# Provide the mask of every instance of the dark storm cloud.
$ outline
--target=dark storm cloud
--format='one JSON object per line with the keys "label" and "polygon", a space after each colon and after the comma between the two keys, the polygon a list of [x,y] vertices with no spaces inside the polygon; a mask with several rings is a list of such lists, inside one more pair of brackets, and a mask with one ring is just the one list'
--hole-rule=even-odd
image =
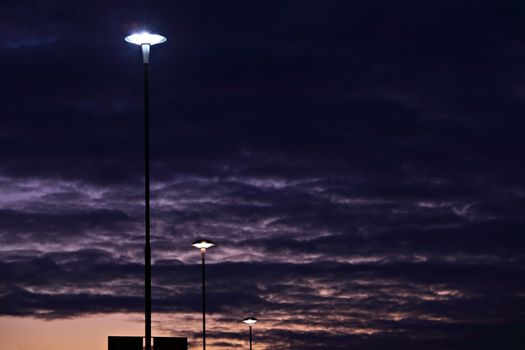
{"label": "dark storm cloud", "polygon": [[7,240],[12,239],[17,240],[16,233],[24,235],[31,236],[37,231],[40,239],[47,237],[54,239],[64,239],[67,234],[77,236],[84,235],[86,230],[93,229],[102,229],[106,231],[119,229],[118,225],[130,220],[125,213],[116,210],[112,211],[108,210],[99,210],[75,212],[53,213],[49,214],[43,213],[29,213],[24,211],[6,210],[0,212],[0,224],[8,234],[2,235],[2,238]]}
{"label": "dark storm cloud", "polygon": [[[322,254],[326,256],[349,257],[355,254],[378,254],[382,256],[388,256],[389,252],[393,252],[397,255],[404,255],[408,256],[419,253],[435,259],[446,258],[451,255],[464,254],[476,254],[499,257],[504,260],[521,257],[523,252],[521,247],[523,222],[515,222],[507,220],[479,223],[468,223],[464,225],[433,228],[410,227],[390,230],[385,233],[371,236],[364,236],[357,233],[338,234],[310,240],[296,240],[285,237],[242,241],[242,245],[247,248],[251,246],[263,249],[268,253],[302,254],[313,253]],[[391,221],[383,224],[395,226],[400,224]],[[506,228],[502,231],[498,231],[502,226]],[[405,225],[403,219],[401,226]]]}
{"label": "dark storm cloud", "polygon": [[[395,176],[397,164],[412,162],[435,173],[439,165],[453,161],[459,166],[462,158],[472,157],[472,152],[462,155],[464,147],[483,147],[486,142],[477,129],[475,135],[462,120],[423,118],[429,107],[412,85],[420,81],[428,85],[434,80],[428,78],[412,81],[398,76],[370,71],[382,65],[395,65],[395,69],[411,70],[415,76],[421,69],[432,75],[437,64],[441,75],[452,75],[466,84],[472,84],[471,77],[456,76],[457,65],[437,60],[457,60],[460,53],[471,50],[474,57],[482,49],[481,72],[493,67],[490,60],[503,58],[487,49],[485,45],[504,45],[495,39],[482,44],[464,39],[457,46],[447,47],[448,42],[467,29],[467,38],[474,35],[460,15],[449,18],[449,27],[439,33],[441,47],[434,42],[441,19],[433,11],[416,7],[429,22],[413,22],[403,17],[389,16],[389,11],[404,9],[377,2],[369,8],[345,9],[344,5],[328,5],[319,10],[327,16],[343,13],[350,16],[343,21],[339,14],[328,23],[320,19],[315,4],[268,5],[247,25],[247,19],[254,15],[250,6],[179,6],[199,18],[199,24],[185,29],[186,40],[207,38],[215,44],[197,41],[192,45],[176,36],[173,45],[158,53],[167,72],[158,72],[158,88],[167,92],[160,94],[155,108],[162,114],[162,128],[155,127],[156,157],[174,159],[219,158],[223,161],[245,149],[278,151],[283,149],[300,160],[303,156],[342,159],[362,171],[377,171]],[[40,172],[54,170],[50,175],[61,174],[74,177],[89,176],[98,181],[120,181],[131,173],[141,173],[129,161],[116,164],[114,158],[138,159],[141,123],[132,121],[138,117],[139,90],[130,87],[140,85],[125,71],[132,69],[131,60],[108,54],[116,49],[105,36],[97,38],[96,48],[85,44],[88,34],[83,26],[88,20],[95,20],[91,9],[83,20],[74,9],[51,6],[38,12],[46,20],[53,13],[53,20],[78,29],[78,39],[73,40],[73,33],[67,33],[60,45],[53,45],[28,67],[15,63],[36,52],[11,53],[13,60],[6,63],[15,68],[19,93],[38,92],[38,110],[28,104],[22,116],[27,124],[47,123],[48,129],[37,128],[39,137],[29,135],[31,154],[42,161],[52,156],[58,170],[48,163],[42,164]],[[431,85],[435,99],[456,97],[446,89]],[[39,165],[36,159],[28,164],[13,164],[14,169],[26,174]],[[486,14],[481,11],[475,22],[480,36],[495,28],[480,27]],[[365,81],[377,88],[376,93],[360,92],[361,86],[351,86]],[[13,155],[19,161],[29,155],[21,143]],[[233,20],[226,28],[220,14],[229,12]],[[121,85],[109,84],[107,76],[123,77]],[[388,82],[409,85],[398,91],[397,87],[382,88]],[[420,47],[420,51],[404,51],[394,45]],[[72,157],[78,159],[75,165],[60,166]],[[273,22],[274,30],[267,33],[262,25]],[[519,99],[498,103],[505,107],[510,101],[519,108]],[[71,49],[66,45],[75,45],[76,58],[71,60]],[[505,34],[505,27],[492,33],[495,37]],[[168,57],[174,57],[176,65],[164,64]],[[106,27],[94,28],[96,37]],[[489,91],[498,92],[503,81]],[[39,146],[35,155],[34,143],[40,139]],[[470,94],[475,86],[464,87]],[[444,109],[440,114],[458,112]],[[223,30],[210,33],[214,26]],[[467,10],[466,6],[458,6],[457,10]],[[58,147],[63,143],[69,144],[67,148]],[[310,168],[318,169],[316,161]],[[313,97],[307,92],[313,88]],[[463,65],[470,67],[468,59]]]}
{"label": "dark storm cloud", "polygon": [[0,63],[4,67],[0,125],[0,281],[0,314],[55,319],[97,313],[142,312],[143,207],[142,202],[142,87],[139,49],[123,43],[122,36],[145,25],[168,36],[168,43],[154,48],[151,65],[154,295],[154,310],[163,317],[178,313],[193,320],[200,311],[199,256],[188,244],[201,235],[219,242],[208,256],[209,313],[216,320],[209,337],[218,349],[239,346],[240,334],[228,328],[250,313],[261,317],[260,342],[267,347],[314,349],[380,348],[471,349],[519,347],[523,316],[524,222],[524,103],[523,67],[524,5],[516,1],[369,2],[365,3],[301,1],[219,2],[193,1],[134,3],[5,3],[0,6]]}
{"label": "dark storm cloud", "polygon": [[[266,339],[270,342],[280,344],[283,348],[288,349],[298,346],[305,349],[322,349],[328,346],[332,349],[345,349],[356,346],[368,350],[374,350],[387,348],[392,349],[404,349],[422,345],[425,349],[444,349],[448,348],[467,349],[489,349],[496,346],[506,349],[513,349],[522,342],[520,334],[522,328],[509,326],[493,328],[482,326],[450,325],[449,330],[450,338],[445,340],[431,337],[426,340],[420,340],[413,337],[400,338],[389,335],[382,335],[374,337],[324,333],[320,332],[315,334],[301,332],[281,331],[275,332]],[[435,325],[428,324],[429,328]]]}

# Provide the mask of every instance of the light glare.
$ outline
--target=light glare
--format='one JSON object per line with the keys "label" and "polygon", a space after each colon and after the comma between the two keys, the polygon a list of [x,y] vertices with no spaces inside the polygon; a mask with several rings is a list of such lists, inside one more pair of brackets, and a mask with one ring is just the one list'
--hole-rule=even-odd
{"label": "light glare", "polygon": [[200,249],[207,249],[214,246],[215,244],[209,240],[201,239],[196,241],[191,245],[193,246]]}
{"label": "light glare", "polygon": [[253,317],[249,317],[245,319],[241,322],[243,322],[249,325],[252,325],[258,322],[259,321],[255,318]]}
{"label": "light glare", "polygon": [[153,45],[162,43],[166,41],[167,40],[164,36],[156,34],[152,34],[147,32],[141,32],[143,33],[138,33],[130,35],[125,38],[125,41],[138,45]]}

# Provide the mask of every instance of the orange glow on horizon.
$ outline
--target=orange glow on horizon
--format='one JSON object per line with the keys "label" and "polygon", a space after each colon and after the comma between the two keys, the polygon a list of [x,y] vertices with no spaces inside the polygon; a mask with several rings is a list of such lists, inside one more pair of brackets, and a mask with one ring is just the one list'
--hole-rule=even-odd
{"label": "orange glow on horizon", "polygon": [[111,315],[98,315],[62,320],[54,320],[48,321],[31,318],[11,317],[0,317],[0,334],[2,338],[1,350],[67,350],[71,349],[80,350],[107,350],[107,336],[112,335],[142,335],[144,326],[142,322],[137,322],[139,318],[121,314],[113,314]]}

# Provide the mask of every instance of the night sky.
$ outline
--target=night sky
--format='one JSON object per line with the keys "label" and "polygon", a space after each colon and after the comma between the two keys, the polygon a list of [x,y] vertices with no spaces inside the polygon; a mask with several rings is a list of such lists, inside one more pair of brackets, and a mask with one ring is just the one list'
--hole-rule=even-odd
{"label": "night sky", "polygon": [[[525,70],[525,2],[516,0],[470,1],[328,1],[98,1],[7,1],[0,5],[0,329],[1,349],[28,350],[64,349],[67,333],[79,332],[77,349],[105,350],[108,335],[142,335],[144,299],[143,76],[140,48],[125,42],[123,37],[143,28],[167,36],[167,43],[152,47],[151,68],[153,335],[188,336],[191,349],[201,349],[200,253],[190,243],[203,236],[218,243],[207,255],[208,348],[220,350],[247,348],[247,327],[239,321],[250,315],[261,320],[254,328],[254,349],[343,350],[415,349],[434,350],[513,350],[525,348]],[[104,325],[91,332],[83,322]],[[45,340],[36,339],[45,328],[50,330]]]}

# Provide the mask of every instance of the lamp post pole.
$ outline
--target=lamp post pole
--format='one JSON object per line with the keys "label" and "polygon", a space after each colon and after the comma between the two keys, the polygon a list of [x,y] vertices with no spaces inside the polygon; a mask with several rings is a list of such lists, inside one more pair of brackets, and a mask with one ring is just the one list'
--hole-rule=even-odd
{"label": "lamp post pole", "polygon": [[249,338],[250,346],[250,350],[252,350],[252,327],[250,324],[249,329]]}
{"label": "lamp post pole", "polygon": [[146,350],[151,350],[151,255],[150,232],[150,167],[149,114],[149,59],[147,60],[146,51],[149,55],[149,44],[141,44],[144,60],[143,64],[144,66],[144,132],[145,146],[144,153],[145,165],[144,163],[145,172],[144,176],[145,180],[144,185],[145,183],[145,324]]}
{"label": "lamp post pole", "polygon": [[247,317],[249,318],[245,318],[242,322],[248,324],[249,328],[249,340],[250,350],[252,350],[252,326],[259,321],[254,317]]}
{"label": "lamp post pole", "polygon": [[150,159],[149,102],[149,55],[151,46],[157,44],[165,42],[166,38],[160,35],[153,34],[142,32],[144,33],[134,34],[126,37],[125,40],[130,43],[140,45],[142,50],[144,71],[144,172],[145,208],[145,246],[144,250],[145,262],[145,350],[151,350],[151,255],[150,232]]}
{"label": "lamp post pole", "polygon": [[202,266],[202,322],[203,332],[202,336],[203,338],[203,350],[206,350],[206,330],[205,311],[206,307],[205,298],[205,254],[206,250],[203,248],[202,250],[201,248]]}
{"label": "lamp post pole", "polygon": [[202,262],[202,321],[202,328],[203,350],[207,349],[206,348],[206,321],[205,317],[206,311],[205,313],[206,308],[205,289],[205,259],[206,249],[213,247],[215,244],[208,240],[204,239],[199,239],[192,244],[193,247],[200,249]]}

